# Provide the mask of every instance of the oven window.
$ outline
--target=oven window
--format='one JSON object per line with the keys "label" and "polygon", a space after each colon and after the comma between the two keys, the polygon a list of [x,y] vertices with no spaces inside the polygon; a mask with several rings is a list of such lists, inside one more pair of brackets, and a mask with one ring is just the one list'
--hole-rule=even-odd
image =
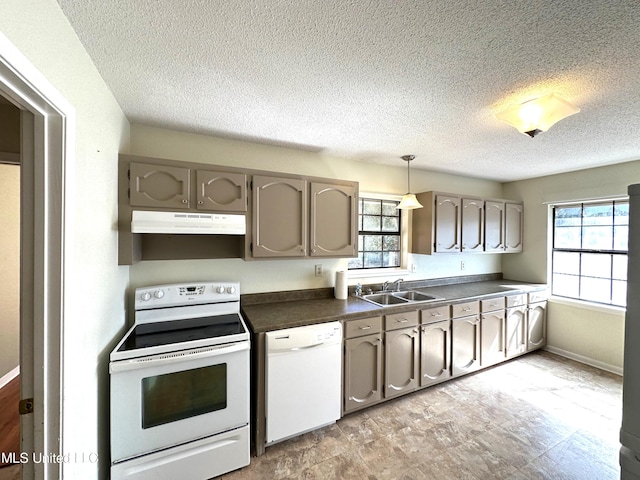
{"label": "oven window", "polygon": [[227,406],[227,363],[150,377],[142,378],[142,428],[144,429],[180,420],[223,409]]}

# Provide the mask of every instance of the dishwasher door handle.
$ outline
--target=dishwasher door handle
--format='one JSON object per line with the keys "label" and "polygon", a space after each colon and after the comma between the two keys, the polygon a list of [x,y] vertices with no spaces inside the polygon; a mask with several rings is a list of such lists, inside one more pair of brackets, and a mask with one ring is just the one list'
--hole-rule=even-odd
{"label": "dishwasher door handle", "polygon": [[324,342],[322,343],[321,343],[310,345],[299,347],[293,347],[289,350],[292,351],[297,351],[306,350],[326,345],[326,343]]}

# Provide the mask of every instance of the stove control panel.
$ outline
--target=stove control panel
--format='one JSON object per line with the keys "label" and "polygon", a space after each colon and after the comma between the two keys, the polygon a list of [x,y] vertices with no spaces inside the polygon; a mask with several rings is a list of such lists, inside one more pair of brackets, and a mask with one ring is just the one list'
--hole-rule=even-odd
{"label": "stove control panel", "polygon": [[207,282],[200,283],[160,285],[138,288],[135,291],[135,309],[139,310],[177,306],[218,303],[240,301],[240,287],[238,282]]}

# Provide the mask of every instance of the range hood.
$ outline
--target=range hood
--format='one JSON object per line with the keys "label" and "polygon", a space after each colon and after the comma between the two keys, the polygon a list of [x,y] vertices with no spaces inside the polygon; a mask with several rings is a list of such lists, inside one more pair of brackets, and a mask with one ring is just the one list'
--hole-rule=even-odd
{"label": "range hood", "polygon": [[131,229],[132,233],[188,234],[245,235],[246,231],[245,215],[237,214],[212,214],[200,213],[147,211],[133,210],[132,215]]}

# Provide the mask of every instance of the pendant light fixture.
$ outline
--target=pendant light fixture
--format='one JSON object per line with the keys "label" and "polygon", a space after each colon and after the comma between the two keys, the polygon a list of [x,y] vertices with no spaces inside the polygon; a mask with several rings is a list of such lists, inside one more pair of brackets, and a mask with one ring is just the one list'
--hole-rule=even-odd
{"label": "pendant light fixture", "polygon": [[561,120],[580,111],[581,110],[564,99],[553,93],[527,101],[521,104],[511,106],[503,112],[496,114],[497,118],[513,126],[520,132],[530,136],[532,138],[539,133],[547,131],[552,125]]}
{"label": "pendant light fixture", "polygon": [[419,202],[414,194],[410,193],[410,162],[416,157],[413,155],[405,155],[400,158],[407,162],[407,166],[408,170],[407,175],[407,192],[402,198],[401,203],[395,208],[402,209],[410,210],[412,209],[423,208],[423,205],[419,203]]}

